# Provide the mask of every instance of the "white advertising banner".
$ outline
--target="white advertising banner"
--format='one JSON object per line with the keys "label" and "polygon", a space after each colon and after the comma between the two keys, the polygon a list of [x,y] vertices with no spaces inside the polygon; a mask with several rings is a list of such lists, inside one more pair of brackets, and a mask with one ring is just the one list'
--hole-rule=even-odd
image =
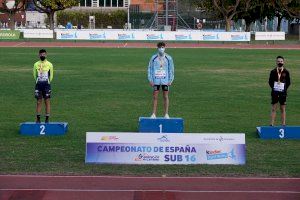
{"label": "white advertising banner", "polygon": [[57,39],[62,40],[114,40],[127,41],[131,40],[136,41],[151,41],[160,40],[169,41],[250,41],[250,32],[212,32],[190,31],[135,31],[113,30],[56,30],[57,35]]}
{"label": "white advertising banner", "polygon": [[285,40],[285,32],[255,32],[255,40]]}
{"label": "white advertising banner", "polygon": [[108,164],[113,164],[228,164],[241,165],[245,164],[246,160],[245,134],[189,134],[183,134],[169,133],[165,134],[159,133],[130,133],[88,132],[86,135],[86,152],[85,163]]}
{"label": "white advertising banner", "polygon": [[26,38],[52,38],[53,40],[53,30],[45,29],[24,29],[22,30],[23,34],[23,37]]}

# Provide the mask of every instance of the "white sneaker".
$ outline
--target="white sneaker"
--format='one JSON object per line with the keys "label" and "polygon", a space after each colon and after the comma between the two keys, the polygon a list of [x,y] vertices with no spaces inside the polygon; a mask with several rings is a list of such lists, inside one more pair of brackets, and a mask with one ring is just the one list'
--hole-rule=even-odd
{"label": "white sneaker", "polygon": [[168,114],[165,114],[164,118],[169,119],[170,118]]}
{"label": "white sneaker", "polygon": [[150,117],[150,118],[155,119],[156,117],[157,116],[153,113]]}

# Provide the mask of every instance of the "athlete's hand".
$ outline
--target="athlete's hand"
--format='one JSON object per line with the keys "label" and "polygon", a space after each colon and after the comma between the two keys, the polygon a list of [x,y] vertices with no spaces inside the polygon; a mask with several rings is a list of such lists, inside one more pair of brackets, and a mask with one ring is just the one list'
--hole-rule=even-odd
{"label": "athlete's hand", "polygon": [[172,83],[169,83],[166,85],[171,86]]}
{"label": "athlete's hand", "polygon": [[154,83],[152,82],[150,82],[150,86],[153,87],[154,85]]}

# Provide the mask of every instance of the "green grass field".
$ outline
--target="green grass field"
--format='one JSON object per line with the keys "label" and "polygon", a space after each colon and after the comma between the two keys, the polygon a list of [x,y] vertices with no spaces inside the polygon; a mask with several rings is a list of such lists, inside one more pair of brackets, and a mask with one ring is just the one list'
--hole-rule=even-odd
{"label": "green grass field", "polygon": [[[274,140],[264,141],[259,139],[256,133],[256,126],[269,124],[270,102],[270,90],[268,84],[269,71],[274,67],[276,55],[283,55],[286,59],[286,64],[291,73],[292,83],[288,93],[287,120],[287,125],[300,125],[300,94],[299,90],[300,80],[300,50],[254,50],[210,49],[167,49],[167,52],[173,56],[175,64],[175,80],[170,93],[170,116],[185,118],[185,132],[198,133],[218,132],[223,133],[246,132],[247,158],[246,166],[220,165],[176,165],[172,166],[136,165],[88,165],[84,164],[85,150],[85,135],[87,131],[110,132],[138,132],[138,116],[151,116],[152,90],[148,84],[146,71],[148,62],[155,49],[108,49],[86,48],[48,48],[48,58],[54,65],[55,72],[52,87],[52,121],[67,121],[69,125],[69,132],[63,137],[26,137],[19,134],[19,123],[27,121],[34,121],[35,115],[34,82],[32,74],[32,67],[37,58],[38,48],[0,48],[0,103],[0,174],[20,174],[133,175],[159,176],[163,174],[170,176],[265,176],[300,177],[300,142],[295,140]],[[159,103],[159,115],[162,115],[162,99]]]}

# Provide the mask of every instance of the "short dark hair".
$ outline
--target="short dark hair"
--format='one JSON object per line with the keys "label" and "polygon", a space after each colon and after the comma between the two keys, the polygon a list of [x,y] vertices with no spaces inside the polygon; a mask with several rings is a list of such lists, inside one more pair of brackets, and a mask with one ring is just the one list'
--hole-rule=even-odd
{"label": "short dark hair", "polygon": [[284,61],[284,57],[282,56],[277,56],[276,60],[277,59],[283,59]]}
{"label": "short dark hair", "polygon": [[166,46],[164,42],[159,42],[158,44],[157,42],[157,47],[160,48],[161,47],[165,47]]}
{"label": "short dark hair", "polygon": [[43,53],[47,53],[45,49],[40,49],[39,52],[39,54]]}

